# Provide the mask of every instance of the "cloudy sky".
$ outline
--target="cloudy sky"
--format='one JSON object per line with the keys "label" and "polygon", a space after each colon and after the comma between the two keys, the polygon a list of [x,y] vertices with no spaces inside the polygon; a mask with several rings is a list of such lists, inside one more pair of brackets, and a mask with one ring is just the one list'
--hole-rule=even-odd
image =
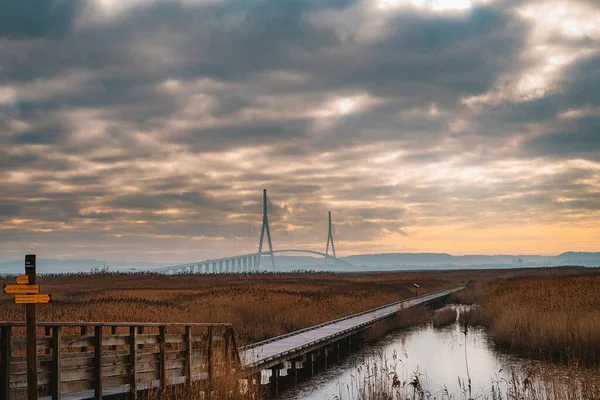
{"label": "cloudy sky", "polygon": [[274,246],[324,250],[327,235],[326,212],[332,210],[339,254],[370,252],[448,252],[454,254],[557,254],[566,250],[600,251],[600,11],[597,0],[564,1],[522,0],[77,0],[7,0],[0,8],[0,260],[20,259],[28,251],[43,257],[184,262],[256,250],[260,229],[262,188],[268,188]]}

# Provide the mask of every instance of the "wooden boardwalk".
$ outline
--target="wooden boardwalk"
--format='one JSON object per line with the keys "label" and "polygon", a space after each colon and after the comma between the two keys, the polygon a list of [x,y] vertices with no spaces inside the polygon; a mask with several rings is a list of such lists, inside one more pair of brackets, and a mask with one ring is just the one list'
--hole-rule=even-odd
{"label": "wooden boardwalk", "polygon": [[421,304],[425,304],[437,301],[446,297],[452,293],[462,290],[464,286],[437,292],[402,301],[316,326],[305,329],[257,343],[240,349],[240,358],[244,368],[260,370],[279,365],[288,360],[298,357],[364,330],[376,322],[391,316],[401,310]]}

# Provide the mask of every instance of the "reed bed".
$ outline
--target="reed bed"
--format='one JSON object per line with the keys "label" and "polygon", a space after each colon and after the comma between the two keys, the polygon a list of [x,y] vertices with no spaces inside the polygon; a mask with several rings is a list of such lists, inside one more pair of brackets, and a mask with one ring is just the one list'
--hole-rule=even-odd
{"label": "reed bed", "polygon": [[[414,296],[413,283],[418,281],[424,293],[455,286],[467,280],[472,272],[447,272],[443,273],[392,273],[346,274],[321,273],[200,275],[171,276],[155,274],[113,274],[109,273],[45,276],[38,279],[44,293],[52,293],[52,303],[38,307],[38,321],[56,322],[67,321],[96,322],[227,322],[232,323],[238,336],[238,345],[248,344]],[[24,317],[23,306],[12,304],[11,296],[3,295],[0,299],[0,321],[22,321]],[[0,278],[0,284],[11,283],[15,278]]]}
{"label": "reed bed", "polygon": [[496,344],[502,348],[532,357],[550,359],[571,365],[600,366],[600,271],[596,270],[591,273],[579,274],[518,277],[497,280],[483,285],[471,290],[480,298],[481,307],[474,308],[460,319],[462,323],[485,326]]}
{"label": "reed bed", "polygon": [[454,324],[457,320],[457,313],[456,309],[449,307],[444,307],[444,308],[433,313],[432,322],[433,328],[440,328]]}
{"label": "reed bed", "polygon": [[457,376],[458,386],[457,390],[451,390],[446,386],[441,390],[432,390],[426,377],[426,371],[414,371],[408,374],[396,353],[389,357],[380,352],[365,357],[353,371],[351,383],[340,385],[334,400],[428,400],[432,399],[451,400],[596,400],[600,398],[600,382],[597,371],[572,370],[566,375],[558,375],[547,370],[542,367],[527,371],[513,369],[505,376],[491,381],[487,391],[475,394],[470,391],[467,378]]}

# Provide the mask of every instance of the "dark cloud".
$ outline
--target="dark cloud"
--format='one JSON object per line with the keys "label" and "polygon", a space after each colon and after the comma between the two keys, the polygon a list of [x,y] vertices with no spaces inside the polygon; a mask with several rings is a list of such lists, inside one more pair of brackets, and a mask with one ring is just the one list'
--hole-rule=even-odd
{"label": "dark cloud", "polygon": [[15,39],[25,38],[29,39],[34,38],[60,38],[70,30],[74,19],[81,3],[75,0],[34,0],[28,1],[10,0],[6,0],[3,4],[0,14],[0,37]]}
{"label": "dark cloud", "polygon": [[534,137],[525,144],[524,149],[527,153],[542,157],[575,158],[580,158],[598,161],[600,160],[600,117],[586,117],[567,122],[564,130],[559,132],[554,132]]}

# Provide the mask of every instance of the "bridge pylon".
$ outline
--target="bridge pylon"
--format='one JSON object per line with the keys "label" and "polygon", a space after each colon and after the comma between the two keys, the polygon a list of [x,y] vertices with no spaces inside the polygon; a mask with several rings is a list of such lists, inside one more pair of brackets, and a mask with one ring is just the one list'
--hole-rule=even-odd
{"label": "bridge pylon", "polygon": [[327,264],[327,260],[329,255],[329,247],[331,243],[332,254],[334,259],[334,264],[337,259],[336,253],[335,250],[334,240],[332,230],[332,218],[331,211],[329,211],[328,214],[328,235],[326,248],[325,257],[325,264]]}
{"label": "bridge pylon", "polygon": [[256,264],[257,268],[260,268],[260,263],[263,244],[265,233],[266,232],[269,248],[270,255],[272,264],[273,272],[275,272],[275,263],[272,243],[269,226],[267,208],[267,190],[263,188],[263,217],[261,233]]}

